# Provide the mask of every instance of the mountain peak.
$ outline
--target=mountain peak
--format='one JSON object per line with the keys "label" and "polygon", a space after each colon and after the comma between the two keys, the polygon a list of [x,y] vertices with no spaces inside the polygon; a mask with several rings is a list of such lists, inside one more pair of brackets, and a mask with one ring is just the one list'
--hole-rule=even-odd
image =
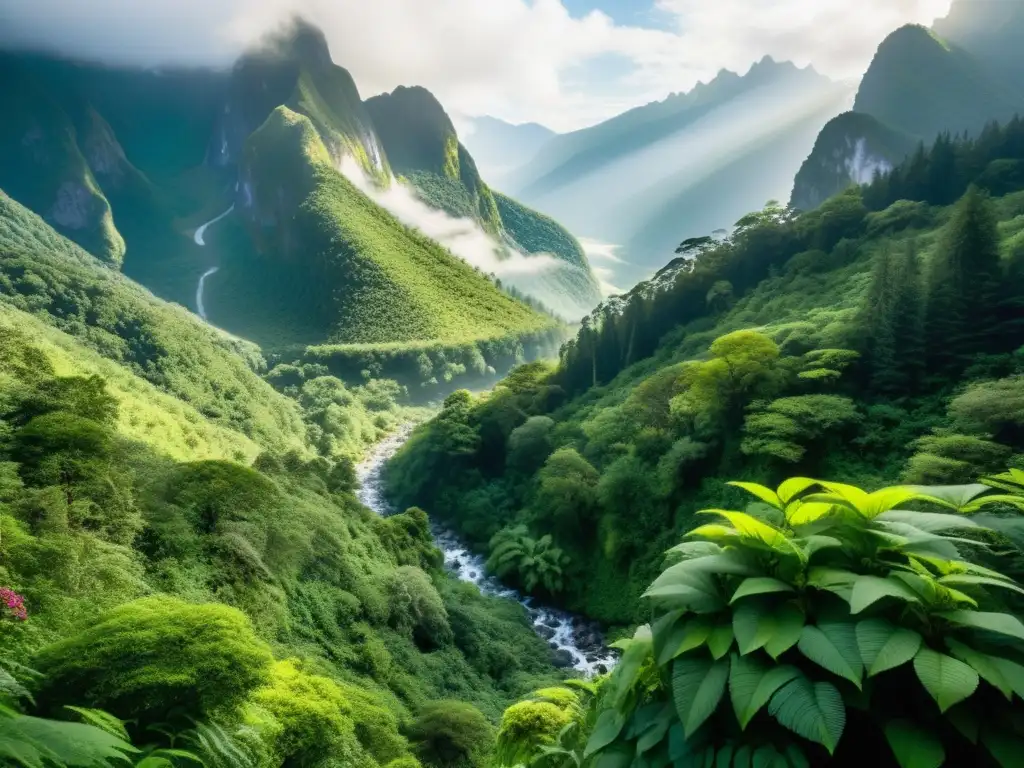
{"label": "mountain peak", "polygon": [[322,67],[334,65],[325,33],[321,29],[301,16],[295,14],[284,26],[266,35],[248,55],[275,58],[305,62]]}

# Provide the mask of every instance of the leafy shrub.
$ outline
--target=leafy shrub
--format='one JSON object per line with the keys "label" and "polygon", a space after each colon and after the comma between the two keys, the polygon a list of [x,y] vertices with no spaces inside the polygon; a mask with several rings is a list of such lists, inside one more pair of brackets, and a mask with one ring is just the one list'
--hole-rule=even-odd
{"label": "leafy shrub", "polygon": [[494,742],[494,729],[478,709],[467,703],[456,701],[437,701],[424,706],[408,729],[408,735],[416,753],[425,766],[432,768],[484,768]]}
{"label": "leafy shrub", "polygon": [[[855,764],[866,754],[901,768],[942,765],[1014,765],[1024,740],[1016,726],[1024,696],[1024,623],[1000,609],[1003,595],[1023,591],[1011,579],[963,558],[964,544],[977,549],[985,532],[969,515],[990,504],[1024,505],[1022,496],[984,495],[988,486],[886,488],[872,493],[839,483],[793,478],[774,490],[752,483],[733,483],[753,494],[770,514],[760,519],[744,512],[707,510],[719,519],[692,530],[689,540],[669,550],[673,561],[647,590],[654,621],[636,632],[606,687],[585,753],[627,764],[636,759],[662,764],[768,765]],[[906,511],[914,502],[947,511]],[[950,534],[954,531],[980,535],[971,541]]]}
{"label": "leafy shrub", "polygon": [[137,718],[143,723],[164,722],[175,714],[200,719],[212,712],[236,708],[253,689],[265,682],[272,659],[268,647],[256,637],[247,618],[238,610],[217,604],[193,605],[171,597],[154,596],[127,603],[103,614],[97,622],[73,636],[43,648],[36,656],[36,665],[47,676],[39,700],[52,709],[63,703],[82,702],[107,709],[122,718]]}
{"label": "leafy shrub", "polygon": [[347,715],[349,708],[338,685],[328,678],[308,674],[300,670],[292,660],[276,662],[272,668],[268,685],[255,692],[254,704],[270,716],[263,718],[259,726],[265,740],[271,743],[276,760],[288,764],[315,765],[329,758],[343,765],[370,766],[370,762],[355,735],[354,723]]}
{"label": "leafy shrub", "polygon": [[527,592],[532,592],[539,587],[551,594],[559,593],[564,586],[563,571],[569,560],[562,550],[554,545],[551,535],[545,535],[537,539],[531,537],[525,525],[498,531],[491,541],[491,551],[485,567],[500,578],[514,576]]}
{"label": "leafy shrub", "polygon": [[440,596],[425,572],[415,566],[400,566],[390,576],[386,585],[390,607],[390,623],[399,629],[408,632],[421,645],[428,648],[440,646],[450,642],[452,637],[446,610]]}
{"label": "leafy shrub", "polygon": [[378,519],[375,524],[377,535],[399,565],[415,566],[427,570],[440,568],[443,564],[443,555],[434,543],[429,526],[429,520],[425,512],[417,507],[410,507],[406,512]]}
{"label": "leafy shrub", "polygon": [[567,764],[570,760],[578,764],[578,756],[573,754],[581,747],[580,740],[584,735],[588,709],[585,705],[589,696],[596,691],[596,686],[580,681],[570,681],[575,687],[554,687],[537,690],[521,701],[508,708],[503,714],[497,735],[495,755],[500,765],[507,766],[522,764],[542,766],[549,762],[551,766]]}

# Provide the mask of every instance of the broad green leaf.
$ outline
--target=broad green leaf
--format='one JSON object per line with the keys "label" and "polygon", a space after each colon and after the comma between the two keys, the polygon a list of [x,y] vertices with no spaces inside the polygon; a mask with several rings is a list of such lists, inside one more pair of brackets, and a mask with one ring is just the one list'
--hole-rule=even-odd
{"label": "broad green leaf", "polygon": [[1012,637],[1024,641],[1024,626],[1019,619],[1009,614],[994,612],[985,612],[965,610],[957,610],[936,614],[957,625],[991,632]]}
{"label": "broad green leaf", "polygon": [[680,620],[685,613],[684,609],[678,609],[666,613],[651,623],[652,647],[656,660],[661,658],[666,652],[666,646],[673,643],[677,644],[682,632],[685,622]]}
{"label": "broad green leaf", "polygon": [[635,754],[635,750],[628,746],[617,746],[601,753],[597,758],[594,764],[594,768],[631,768],[634,761]]}
{"label": "broad green leaf", "polygon": [[733,614],[733,630],[740,653],[745,655],[762,647],[774,636],[776,625],[773,614],[774,603],[755,600],[746,600],[735,608]]}
{"label": "broad green leaf", "polygon": [[920,494],[915,488],[908,486],[894,486],[877,490],[869,494],[864,511],[868,519],[874,519],[884,513],[895,509],[908,501],[920,498]]}
{"label": "broad green leaf", "polygon": [[733,759],[733,755],[735,748],[730,743],[720,748],[717,752],[714,764],[714,768],[731,768]]}
{"label": "broad green leaf", "polygon": [[174,764],[169,758],[156,755],[150,755],[145,757],[137,763],[135,764],[135,768],[174,768]]}
{"label": "broad green leaf", "polygon": [[707,720],[717,707],[725,691],[730,665],[727,659],[712,661],[706,658],[696,657],[680,657],[673,663],[672,686],[673,699],[680,720],[683,724],[687,739]]}
{"label": "broad green leaf", "polygon": [[895,720],[887,723],[884,730],[889,744],[901,768],[940,768],[945,760],[945,751],[939,738],[933,733],[905,720]]}
{"label": "broad green leaf", "polygon": [[811,487],[818,484],[817,480],[803,477],[794,477],[783,481],[778,487],[777,494],[781,501],[787,504],[795,497],[802,493]]}
{"label": "broad green leaf", "polygon": [[603,749],[616,740],[624,727],[626,720],[625,715],[614,709],[605,709],[599,716],[585,748],[584,757],[588,757]]}
{"label": "broad green leaf", "polygon": [[787,768],[810,768],[810,764],[800,747],[794,744],[790,744],[785,749],[785,757],[788,762]]}
{"label": "broad green leaf", "polygon": [[960,733],[963,737],[973,744],[978,744],[981,727],[975,710],[971,708],[965,703],[951,708],[946,714],[946,718]]}
{"label": "broad green leaf", "polygon": [[939,533],[949,530],[972,528],[981,528],[978,523],[965,516],[941,513],[931,513],[903,510],[890,510],[883,513],[876,519],[880,522],[890,522],[906,524],[926,532]]}
{"label": "broad green leaf", "polygon": [[727,623],[714,627],[708,637],[706,643],[712,655],[716,659],[723,658],[729,651],[732,645],[734,638],[734,631],[732,625]]}
{"label": "broad green leaf", "polygon": [[740,488],[755,496],[771,506],[779,510],[783,510],[784,504],[777,493],[762,485],[747,482],[731,481],[726,484]]}
{"label": "broad green leaf", "polygon": [[711,509],[699,511],[702,514],[715,514],[723,517],[730,522],[738,533],[744,538],[757,541],[778,552],[795,554],[795,548],[783,532],[746,513],[724,510]]}
{"label": "broad green leaf", "polygon": [[845,500],[855,510],[860,511],[866,507],[870,495],[862,489],[852,485],[831,481],[823,481],[819,483],[833,495]]}
{"label": "broad green leaf", "polygon": [[825,535],[815,534],[799,539],[798,544],[802,549],[805,560],[809,562],[814,556],[818,552],[826,549],[839,548],[843,547],[843,542],[837,538]]}
{"label": "broad green leaf", "polygon": [[715,626],[707,616],[696,616],[684,620],[674,625],[662,644],[657,657],[657,663],[660,667],[677,656],[704,644]]}
{"label": "broad green leaf", "polygon": [[914,668],[921,683],[937,703],[942,712],[973,694],[979,683],[979,676],[970,666],[952,657],[922,646],[914,657]]}
{"label": "broad green leaf", "polygon": [[947,486],[914,486],[915,490],[919,493],[919,497],[956,510],[960,509],[982,493],[991,490],[989,486],[978,484],[971,484],[967,485]]}
{"label": "broad green leaf", "polygon": [[989,586],[1012,590],[1024,595],[1024,590],[1013,582],[1007,580],[969,574],[952,574],[938,579],[938,582],[946,586]]}
{"label": "broad green leaf", "polygon": [[644,661],[652,651],[652,634],[649,626],[643,625],[637,629],[618,664],[616,665],[608,684],[608,694],[611,705],[616,708],[621,707],[634,685]]}
{"label": "broad green leaf", "polygon": [[787,521],[790,526],[795,527],[812,523],[819,521],[831,514],[835,504],[824,502],[806,501],[798,500],[789,504],[786,509]]}
{"label": "broad green leaf", "polygon": [[739,748],[733,758],[733,768],[751,768],[752,763],[753,749],[750,745],[742,745]]}
{"label": "broad green leaf", "polygon": [[983,728],[981,740],[986,748],[1001,768],[1024,768],[1024,740],[1015,734],[993,728]]}
{"label": "broad green leaf", "polygon": [[1005,681],[1010,688],[1019,698],[1024,699],[1024,665],[1003,658],[995,657],[990,657],[991,661],[999,671]]}
{"label": "broad green leaf", "polygon": [[852,623],[838,622],[804,626],[798,644],[798,648],[804,656],[829,671],[848,680],[860,689],[862,674],[862,663],[857,643],[855,628]]}
{"label": "broad green leaf", "polygon": [[806,618],[804,613],[799,606],[790,601],[776,608],[773,616],[775,621],[775,632],[764,646],[764,650],[775,660],[799,642]]}
{"label": "broad green leaf", "polygon": [[104,730],[110,734],[127,742],[130,738],[123,721],[111,714],[102,710],[72,706],[68,705],[63,708],[78,714],[86,723]]}
{"label": "broad green leaf", "polygon": [[859,651],[869,677],[871,677],[911,661],[921,647],[922,639],[921,635],[911,630],[893,625],[883,619],[871,619],[858,622],[855,629]]}
{"label": "broad green leaf", "polygon": [[908,602],[919,602],[917,595],[905,583],[896,580],[866,575],[856,577],[849,601],[851,613],[856,614],[861,612],[883,598],[892,597]]}
{"label": "broad green leaf", "polygon": [[685,541],[667,550],[666,555],[672,555],[679,559],[684,560],[694,559],[720,553],[724,551],[721,546],[712,542],[704,541]]}
{"label": "broad green leaf", "polygon": [[946,638],[946,643],[953,655],[958,659],[969,665],[983,679],[1002,693],[1008,700],[1012,699],[1013,689],[996,663],[997,659],[986,654],[978,651],[953,638]]}
{"label": "broad green leaf", "polygon": [[972,514],[977,512],[987,506],[994,504],[1006,504],[1024,510],[1024,496],[1000,494],[993,494],[972,501],[962,507],[959,511],[964,514]]}
{"label": "broad green leaf", "polygon": [[758,748],[754,753],[752,759],[752,768],[788,768],[785,760],[779,752],[772,745],[765,745]]}
{"label": "broad green leaf", "polygon": [[687,536],[700,537],[712,540],[727,540],[739,536],[739,532],[734,528],[720,524],[715,523],[711,524],[706,524],[692,530],[686,534]]}
{"label": "broad green leaf", "polygon": [[811,567],[807,575],[807,586],[832,592],[849,601],[854,583],[857,578],[857,574],[844,570],[822,567]]}
{"label": "broad green leaf", "polygon": [[745,579],[736,590],[730,600],[731,604],[742,598],[761,594],[783,592],[794,592],[793,587],[783,581],[769,577],[751,577]]}
{"label": "broad green leaf", "polygon": [[845,727],[846,715],[844,703],[837,688],[826,682],[813,683],[801,674],[774,694],[769,704],[769,712],[780,724],[799,735],[824,746],[830,753],[834,753]]}
{"label": "broad green leaf", "polygon": [[774,666],[750,656],[743,657],[733,654],[729,679],[730,698],[738,721],[744,730],[750,721],[778,689],[795,678],[800,674],[798,668],[788,665]]}
{"label": "broad green leaf", "polygon": [[643,754],[661,743],[667,736],[668,730],[675,718],[675,712],[671,705],[666,704],[660,711],[648,728],[644,730],[637,742],[637,754]]}

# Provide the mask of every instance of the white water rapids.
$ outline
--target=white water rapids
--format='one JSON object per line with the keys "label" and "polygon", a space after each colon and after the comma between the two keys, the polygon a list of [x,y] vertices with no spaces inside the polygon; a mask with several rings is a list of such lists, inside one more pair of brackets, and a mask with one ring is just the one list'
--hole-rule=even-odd
{"label": "white water rapids", "polygon": [[[536,632],[548,642],[554,654],[556,665],[577,669],[589,676],[609,670],[615,663],[617,656],[603,644],[603,636],[597,624],[563,611],[534,604],[533,598],[523,597],[486,574],[484,558],[470,551],[453,532],[432,523],[432,531],[436,545],[443,551],[445,567],[461,580],[475,584],[483,594],[517,601],[525,607]],[[356,468],[359,487],[356,497],[366,506],[381,516],[387,516],[395,512],[383,497],[382,474],[384,466],[409,436],[412,428],[406,427],[379,443],[368,458]]]}
{"label": "white water rapids", "polygon": [[[196,307],[197,313],[205,322],[208,318],[205,310],[204,299],[204,289],[206,279],[218,271],[220,267],[214,266],[205,271],[201,276],[198,282],[196,293]],[[205,241],[204,236],[208,227],[232,213],[234,209],[233,203],[226,211],[203,224],[197,228],[194,234],[194,242],[200,246],[205,246]]]}

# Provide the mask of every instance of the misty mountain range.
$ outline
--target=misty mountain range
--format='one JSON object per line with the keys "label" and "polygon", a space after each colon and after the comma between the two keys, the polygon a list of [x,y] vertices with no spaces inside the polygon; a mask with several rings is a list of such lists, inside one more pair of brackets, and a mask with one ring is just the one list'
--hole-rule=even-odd
{"label": "misty mountain range", "polygon": [[[730,228],[740,216],[774,198],[808,209],[851,183],[865,183],[944,131],[977,133],[990,120],[1006,120],[1022,106],[1021,58],[1013,42],[1024,29],[1024,3],[959,0],[933,30],[906,26],[886,38],[859,86],[834,82],[813,70],[765,57],[743,74],[723,70],[710,81],[584,129],[560,135],[539,124],[514,125],[491,117],[473,118],[461,137],[440,102],[424,87],[403,88],[365,100],[320,31],[304,23],[244,54],[230,71],[111,68],[28,53],[0,56],[0,88],[12,92],[10,117],[0,129],[0,187],[85,247],[165,297],[192,306],[197,277],[211,267],[211,249],[198,253],[189,233],[232,204],[234,213],[215,229],[222,255],[207,287],[214,320],[230,330],[277,342],[302,343],[363,339],[338,318],[338,273],[329,276],[298,220],[320,185],[293,173],[266,177],[296,163],[309,165],[311,151],[289,114],[306,118],[335,170],[347,164],[373,184],[346,190],[440,244],[473,266],[566,319],[577,319],[600,299],[599,274],[608,290],[626,289],[662,268],[681,239]],[[294,331],[263,332],[268,318]],[[346,239],[346,251],[359,255],[369,247]],[[592,267],[579,240],[591,248]]]}

